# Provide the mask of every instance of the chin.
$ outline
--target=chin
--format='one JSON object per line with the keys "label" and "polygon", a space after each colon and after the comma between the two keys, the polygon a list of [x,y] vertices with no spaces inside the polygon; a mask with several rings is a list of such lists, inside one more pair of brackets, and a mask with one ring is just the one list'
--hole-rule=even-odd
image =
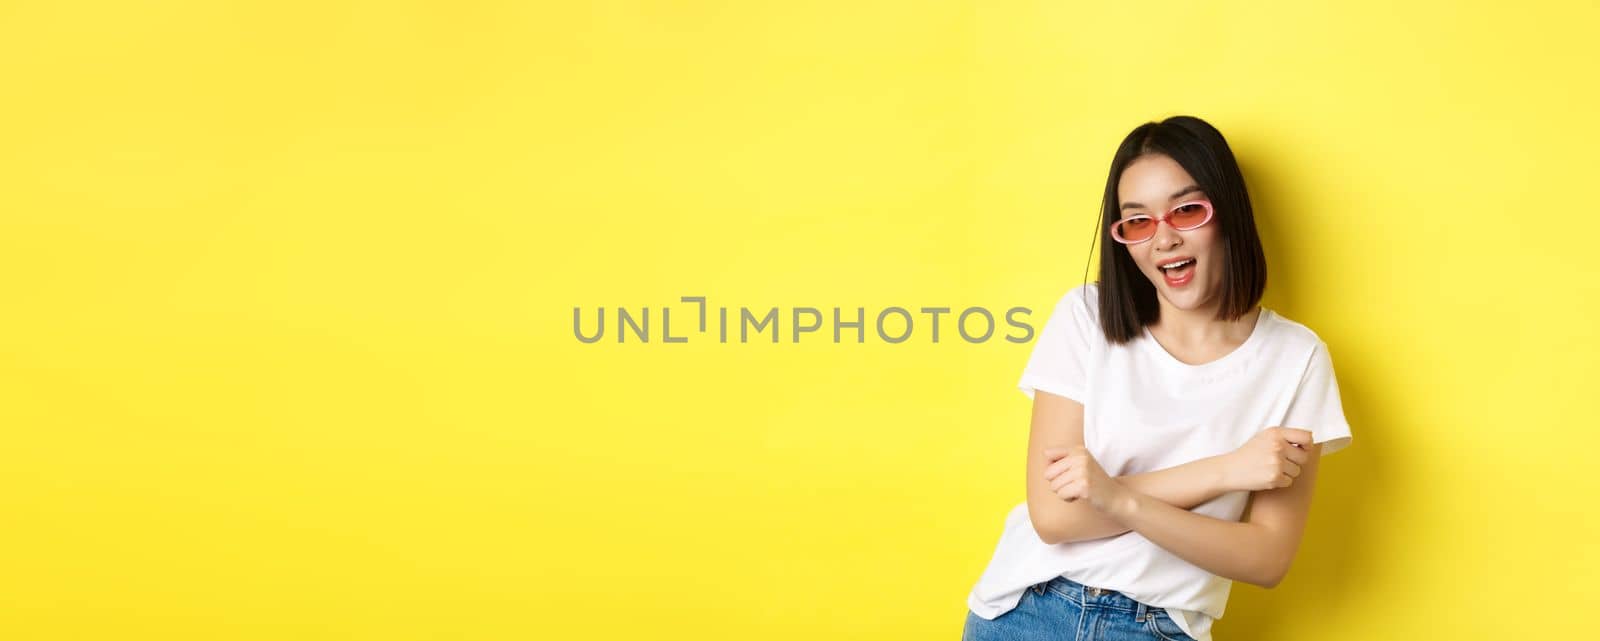
{"label": "chin", "polygon": [[1175,295],[1163,292],[1163,297],[1175,308],[1187,311],[1193,310],[1200,307],[1201,299],[1186,292]]}
{"label": "chin", "polygon": [[1176,308],[1188,311],[1199,309],[1204,307],[1208,297],[1209,289],[1205,289],[1200,283],[1194,283],[1177,290],[1169,289],[1164,278],[1155,285],[1160,295]]}

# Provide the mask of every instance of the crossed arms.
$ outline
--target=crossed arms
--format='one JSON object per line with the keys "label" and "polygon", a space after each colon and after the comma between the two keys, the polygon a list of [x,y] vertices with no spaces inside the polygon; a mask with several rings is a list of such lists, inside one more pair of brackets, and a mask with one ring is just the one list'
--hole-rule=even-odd
{"label": "crossed arms", "polygon": [[[1238,450],[1155,471],[1116,477],[1109,477],[1083,446],[1083,406],[1076,400],[1035,389],[1026,471],[1028,512],[1041,539],[1050,544],[1099,538],[1134,531],[1175,555],[1213,574],[1269,588],[1276,586],[1287,573],[1300,542],[1311,500],[1321,447],[1311,442],[1309,431],[1290,429],[1267,430]],[[1242,522],[1220,519],[1188,510],[1225,492],[1251,489],[1250,503]]]}

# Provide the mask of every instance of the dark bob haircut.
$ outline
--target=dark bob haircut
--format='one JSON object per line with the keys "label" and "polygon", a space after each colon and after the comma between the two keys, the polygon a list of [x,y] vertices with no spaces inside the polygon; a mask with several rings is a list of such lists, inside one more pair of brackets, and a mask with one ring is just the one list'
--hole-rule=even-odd
{"label": "dark bob haircut", "polygon": [[1141,156],[1156,154],[1168,156],[1180,165],[1204,191],[1213,204],[1219,232],[1224,270],[1217,320],[1230,321],[1240,318],[1257,304],[1265,291],[1267,273],[1266,262],[1242,173],[1231,150],[1220,131],[1197,117],[1181,115],[1140,125],[1125,137],[1113,158],[1103,197],[1098,233],[1102,248],[1099,273],[1099,318],[1107,341],[1121,345],[1141,335],[1145,326],[1158,320],[1160,311],[1154,284],[1140,271],[1130,255],[1111,236],[1109,224],[1121,217],[1118,187],[1124,169]]}

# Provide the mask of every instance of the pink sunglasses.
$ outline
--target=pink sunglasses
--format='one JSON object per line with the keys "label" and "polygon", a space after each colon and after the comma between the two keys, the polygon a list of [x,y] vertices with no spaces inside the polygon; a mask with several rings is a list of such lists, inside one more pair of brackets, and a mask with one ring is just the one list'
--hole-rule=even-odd
{"label": "pink sunglasses", "polygon": [[1163,221],[1177,230],[1191,230],[1207,224],[1213,218],[1213,205],[1207,200],[1196,200],[1179,204],[1158,218],[1147,214],[1134,215],[1114,222],[1110,225],[1111,234],[1116,241],[1125,244],[1135,244],[1147,241],[1154,237],[1159,223]]}

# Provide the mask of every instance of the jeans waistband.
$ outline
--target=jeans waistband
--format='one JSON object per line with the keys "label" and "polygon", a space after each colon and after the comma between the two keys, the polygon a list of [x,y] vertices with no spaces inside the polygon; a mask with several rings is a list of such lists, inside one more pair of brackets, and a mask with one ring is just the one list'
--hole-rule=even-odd
{"label": "jeans waistband", "polygon": [[1162,609],[1135,600],[1115,590],[1111,589],[1088,586],[1062,576],[1058,576],[1048,581],[1029,587],[1041,596],[1047,591],[1055,592],[1085,608],[1097,608],[1128,611],[1139,621],[1146,619],[1147,613]]}

